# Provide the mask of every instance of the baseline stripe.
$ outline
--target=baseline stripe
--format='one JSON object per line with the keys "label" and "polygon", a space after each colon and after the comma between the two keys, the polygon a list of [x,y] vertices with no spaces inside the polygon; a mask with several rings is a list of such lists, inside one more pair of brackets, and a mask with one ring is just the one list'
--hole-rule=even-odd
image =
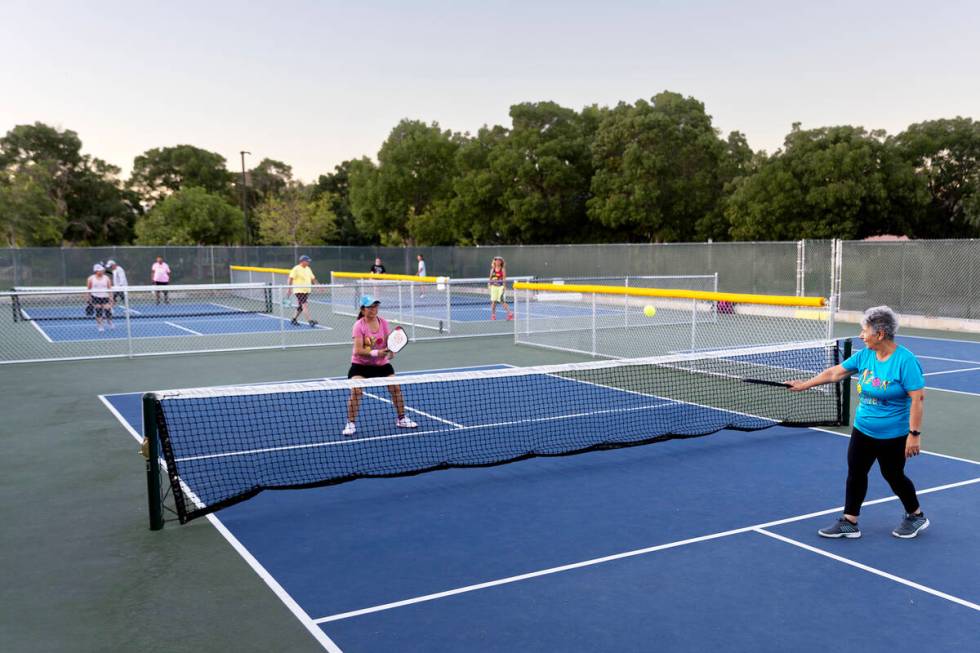
{"label": "baseline stripe", "polygon": [[980,612],[980,605],[971,602],[881,570],[790,538],[761,528],[755,528],[755,532],[797,547],[890,580],[974,610]]}

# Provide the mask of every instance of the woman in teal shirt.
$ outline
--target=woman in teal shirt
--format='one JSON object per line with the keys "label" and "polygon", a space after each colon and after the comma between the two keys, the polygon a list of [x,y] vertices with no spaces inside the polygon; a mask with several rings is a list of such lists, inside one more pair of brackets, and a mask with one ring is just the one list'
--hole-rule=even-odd
{"label": "woman in teal shirt", "polygon": [[910,539],[929,526],[929,521],[921,510],[913,484],[903,472],[908,458],[919,454],[925,383],[921,367],[913,353],[893,340],[898,327],[896,314],[885,305],[868,309],[864,315],[860,337],[866,346],[839,365],[827,369],[808,381],[791,381],[791,391],[802,391],[818,385],[840,381],[854,374],[858,374],[857,389],[859,400],[847,456],[848,470],[844,515],[834,524],[818,531],[821,536],[832,538],[857,538],[861,535],[858,525],[858,516],[867,491],[869,472],[876,459],[882,475],[903,504],[906,514],[902,522],[892,533],[897,537]]}

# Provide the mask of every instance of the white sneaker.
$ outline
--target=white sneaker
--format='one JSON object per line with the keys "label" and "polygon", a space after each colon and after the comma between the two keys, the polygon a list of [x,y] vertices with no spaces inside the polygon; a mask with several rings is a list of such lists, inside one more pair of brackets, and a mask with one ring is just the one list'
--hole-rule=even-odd
{"label": "white sneaker", "polygon": [[108,327],[110,330],[114,330],[115,329],[115,325],[113,324],[109,324]]}
{"label": "white sneaker", "polygon": [[400,428],[417,428],[418,424],[406,416],[403,417],[396,420],[396,426]]}
{"label": "white sneaker", "polygon": [[342,432],[342,435],[347,436],[354,435],[356,432],[356,426],[354,422],[347,422],[345,427]]}
{"label": "white sneaker", "polygon": [[98,331],[99,332],[104,332],[104,327],[100,325],[97,327]]}

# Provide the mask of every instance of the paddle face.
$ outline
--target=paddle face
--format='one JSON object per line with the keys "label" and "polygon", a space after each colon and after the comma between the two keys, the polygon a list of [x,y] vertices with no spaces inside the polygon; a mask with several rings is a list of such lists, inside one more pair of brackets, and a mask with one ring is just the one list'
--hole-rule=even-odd
{"label": "paddle face", "polygon": [[402,327],[396,327],[389,335],[387,341],[387,347],[392,353],[397,353],[403,349],[408,344],[409,339]]}

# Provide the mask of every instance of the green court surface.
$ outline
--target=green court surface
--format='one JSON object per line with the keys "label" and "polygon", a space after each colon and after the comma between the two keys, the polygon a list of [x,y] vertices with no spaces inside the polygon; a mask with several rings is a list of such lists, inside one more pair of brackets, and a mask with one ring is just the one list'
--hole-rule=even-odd
{"label": "green court surface", "polygon": [[[172,521],[159,533],[147,529],[145,467],[134,442],[100,400],[97,395],[171,388],[292,380],[344,375],[349,359],[348,346],[319,348],[11,365],[0,366],[0,502],[3,526],[0,537],[0,651],[320,651],[324,650],[209,521],[202,519],[181,527]],[[507,363],[521,366],[581,361],[585,357],[513,344],[512,336],[415,342],[396,361],[400,371]],[[975,437],[980,395],[936,390],[927,393],[923,446],[926,450],[980,461],[980,439]],[[980,341],[980,336],[908,331],[902,333]],[[838,334],[852,336],[857,328],[842,324]]]}

